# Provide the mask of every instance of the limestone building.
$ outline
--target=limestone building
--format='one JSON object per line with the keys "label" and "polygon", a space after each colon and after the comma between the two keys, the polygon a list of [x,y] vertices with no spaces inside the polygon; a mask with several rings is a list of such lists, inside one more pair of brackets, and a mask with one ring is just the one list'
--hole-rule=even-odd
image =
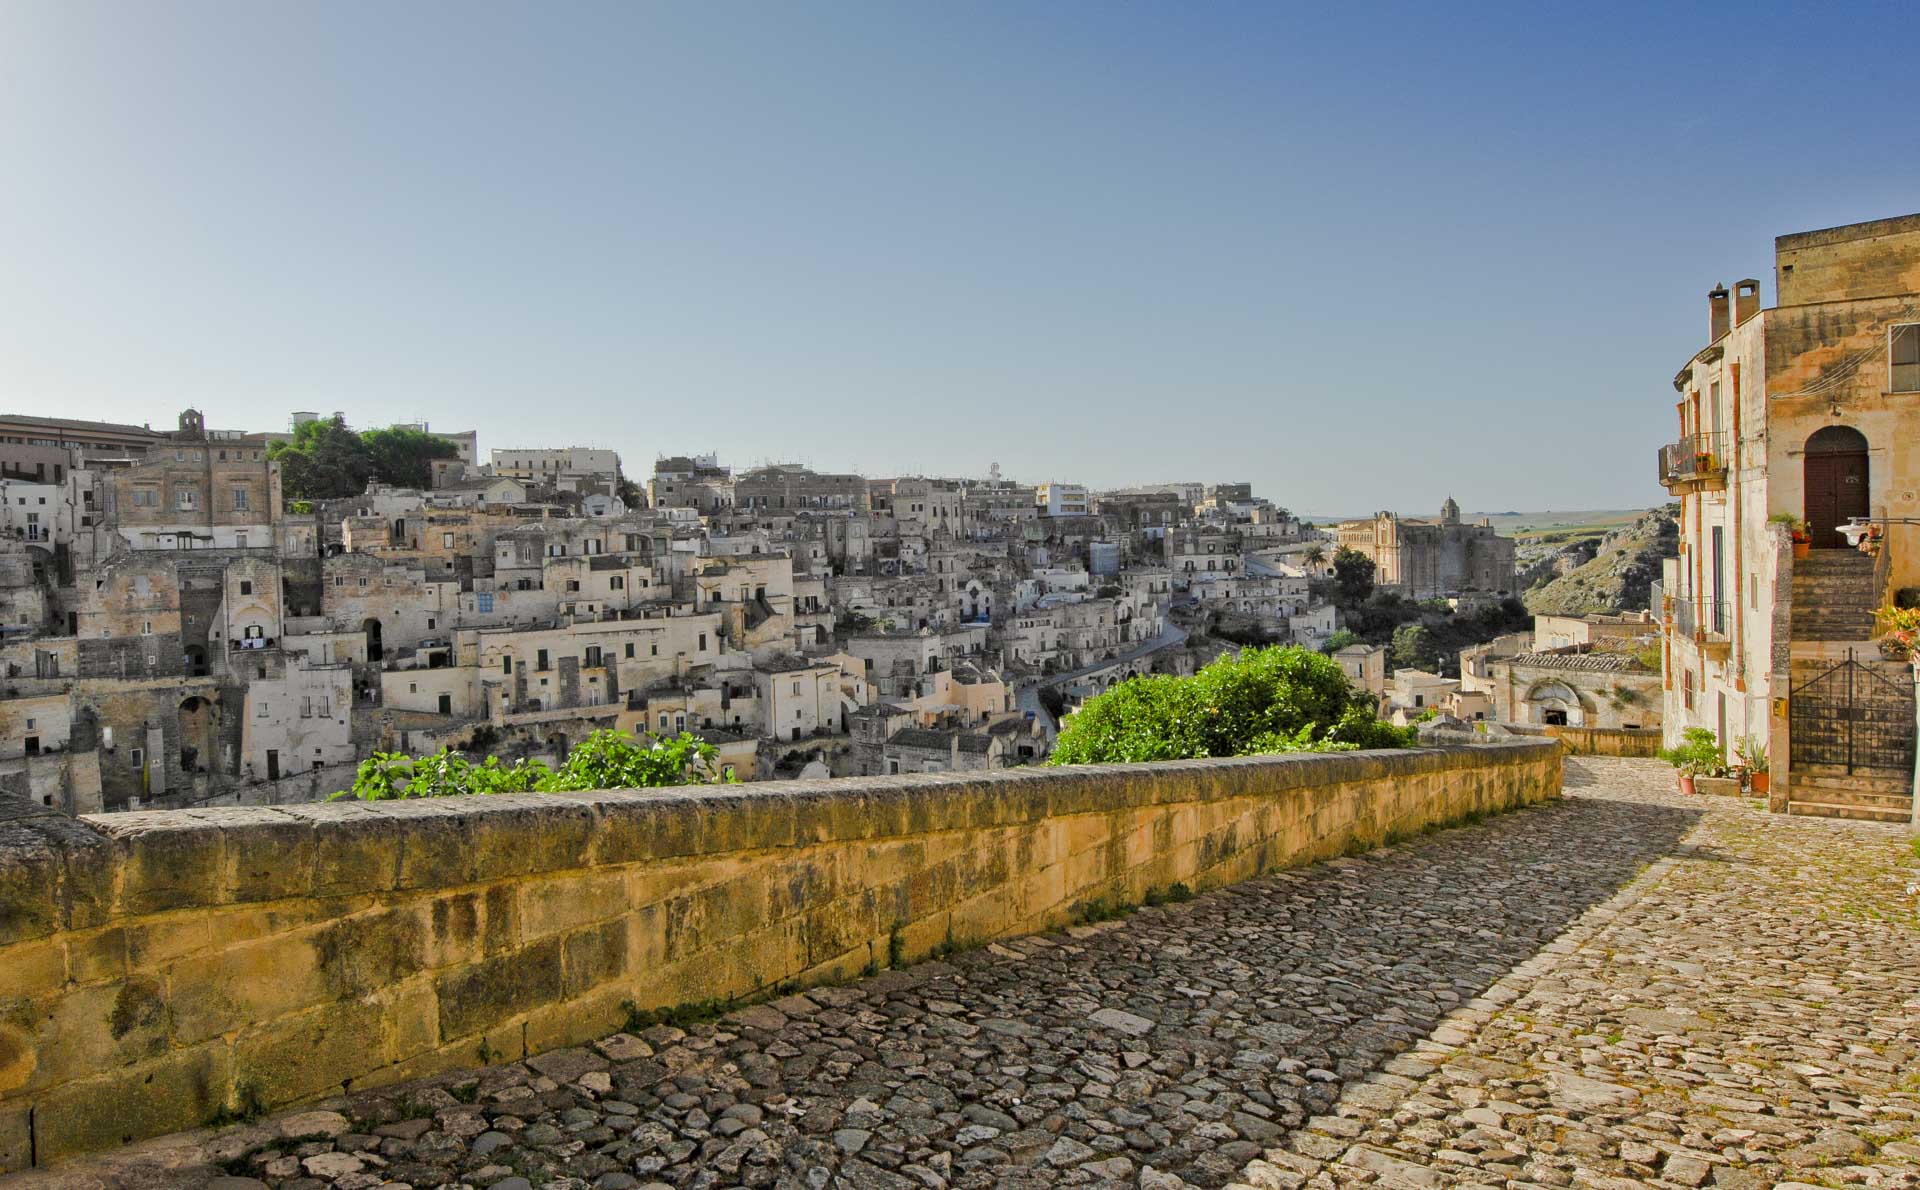
{"label": "limestone building", "polygon": [[[1711,728],[1725,750],[1748,736],[1768,747],[1774,810],[1906,820],[1911,816],[1915,729],[1913,669],[1880,659],[1874,610],[1920,584],[1920,214],[1778,237],[1775,242],[1776,307],[1762,308],[1758,278],[1709,291],[1709,341],[1675,375],[1675,438],[1658,451],[1659,478],[1681,502],[1679,557],[1665,561],[1659,601],[1664,630],[1664,726],[1671,741],[1689,727]],[[1804,557],[1799,557],[1783,519],[1805,524]]]}
{"label": "limestone building", "polygon": [[1338,545],[1366,555],[1376,563],[1375,584],[1413,599],[1447,598],[1469,592],[1510,592],[1515,586],[1514,541],[1497,535],[1489,522],[1463,523],[1457,503],[1449,496],[1436,520],[1408,518],[1384,511],[1369,519],[1341,523],[1336,529]]}

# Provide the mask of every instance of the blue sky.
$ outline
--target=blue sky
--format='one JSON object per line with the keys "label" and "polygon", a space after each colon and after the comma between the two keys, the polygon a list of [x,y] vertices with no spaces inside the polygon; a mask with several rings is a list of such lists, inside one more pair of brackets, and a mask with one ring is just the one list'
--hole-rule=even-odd
{"label": "blue sky", "polygon": [[482,446],[610,444],[641,474],[656,454],[715,449],[736,465],[783,459],[870,473],[984,474],[1091,483],[1250,479],[1264,495],[1309,511],[1427,510],[1452,492],[1468,510],[1622,507],[1658,501],[1652,453],[1672,428],[1670,377],[1704,341],[1706,289],[1770,272],[1773,235],[1920,210],[1920,136],[1886,106],[1911,74],[1911,9],[1806,5],[757,4],[265,4],[0,2],[0,409],[161,423],[193,403],[218,427],[279,429],[292,409],[341,410],[361,426],[416,418],[481,433]]}

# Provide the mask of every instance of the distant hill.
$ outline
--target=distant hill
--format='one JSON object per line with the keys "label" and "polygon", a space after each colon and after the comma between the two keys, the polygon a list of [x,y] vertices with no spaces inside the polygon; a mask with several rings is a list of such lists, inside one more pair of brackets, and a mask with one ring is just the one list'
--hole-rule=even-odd
{"label": "distant hill", "polygon": [[[1542,511],[1462,512],[1462,520],[1473,523],[1487,518],[1500,535],[1514,536],[1543,531],[1575,529],[1602,530],[1623,527],[1644,513],[1644,509],[1618,510],[1550,510]],[[1323,526],[1333,525],[1344,521],[1370,519],[1373,512],[1340,516],[1298,513],[1302,520]],[[1432,511],[1416,512],[1403,511],[1402,515],[1423,519],[1432,519],[1438,514]]]}
{"label": "distant hill", "polygon": [[1660,577],[1662,559],[1677,556],[1677,505],[1630,514],[1618,514],[1611,524],[1596,518],[1586,523],[1538,527],[1515,533],[1522,598],[1528,610],[1536,614],[1574,614],[1644,610],[1649,606],[1651,587]]}

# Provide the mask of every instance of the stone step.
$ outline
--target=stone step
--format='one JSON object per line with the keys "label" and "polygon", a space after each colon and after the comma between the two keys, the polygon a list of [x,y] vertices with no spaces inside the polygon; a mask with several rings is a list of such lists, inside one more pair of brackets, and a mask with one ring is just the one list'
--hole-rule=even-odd
{"label": "stone step", "polygon": [[1871,809],[1896,810],[1904,814],[1910,813],[1912,806],[1912,794],[1882,793],[1869,793],[1827,786],[1823,783],[1812,783],[1793,781],[1789,799],[1829,805],[1848,805]]}
{"label": "stone step", "polygon": [[[1802,762],[1795,766],[1792,776],[1792,788],[1795,794],[1808,787],[1817,787],[1824,791],[1839,793],[1879,794],[1893,796],[1910,796],[1912,789],[1911,779],[1893,774],[1847,774],[1837,766],[1822,766]],[[1846,800],[1837,797],[1824,800]]]}
{"label": "stone step", "polygon": [[1789,814],[1800,816],[1817,816],[1896,823],[1905,823],[1911,821],[1911,809],[1900,809],[1802,801],[1788,801]]}

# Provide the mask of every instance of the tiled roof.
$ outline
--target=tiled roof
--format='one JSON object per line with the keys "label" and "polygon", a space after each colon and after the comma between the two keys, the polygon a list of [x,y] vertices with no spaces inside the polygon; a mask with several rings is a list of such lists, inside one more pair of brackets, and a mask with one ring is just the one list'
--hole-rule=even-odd
{"label": "tiled roof", "polygon": [[1628,654],[1608,652],[1592,652],[1580,653],[1552,651],[1519,654],[1510,658],[1495,658],[1518,666],[1598,672],[1627,672],[1652,673]]}

